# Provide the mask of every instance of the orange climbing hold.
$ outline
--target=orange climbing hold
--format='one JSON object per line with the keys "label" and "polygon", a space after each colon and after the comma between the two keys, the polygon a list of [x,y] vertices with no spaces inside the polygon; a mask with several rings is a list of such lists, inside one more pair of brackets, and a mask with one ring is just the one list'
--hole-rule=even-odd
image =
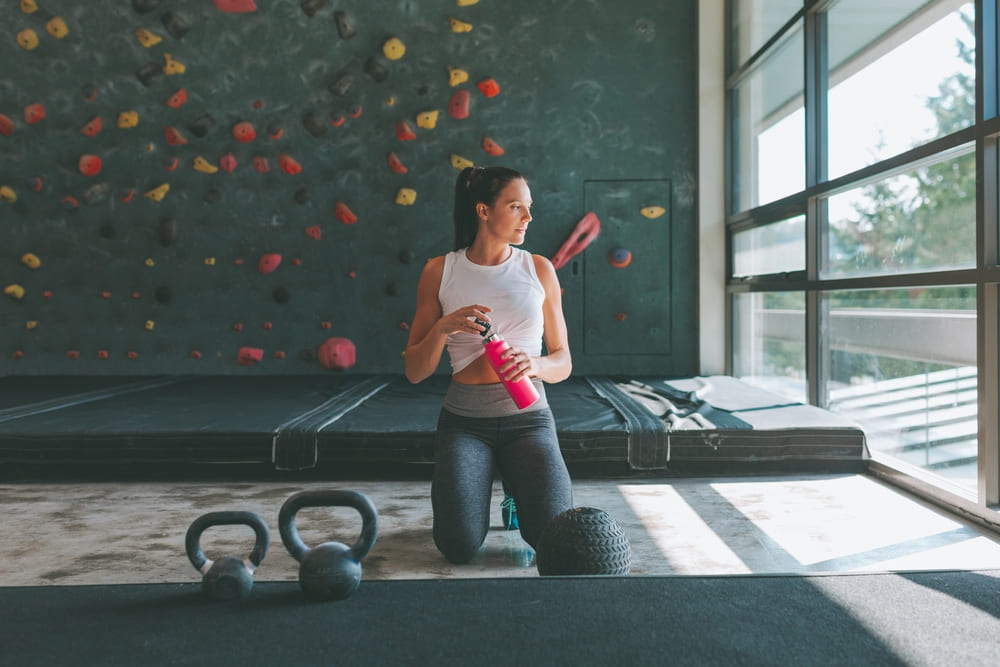
{"label": "orange climbing hold", "polygon": [[492,98],[500,93],[500,85],[492,78],[488,78],[478,82],[477,86],[484,96],[488,98]]}
{"label": "orange climbing hold", "polygon": [[471,95],[468,90],[463,89],[455,91],[451,97],[448,106],[448,113],[454,118],[460,120],[468,118],[469,114],[469,107]]}
{"label": "orange climbing hold", "polygon": [[248,13],[255,12],[257,8],[253,0],[213,0],[214,7],[222,12],[231,13]]}
{"label": "orange climbing hold", "polygon": [[175,128],[171,126],[167,126],[165,129],[165,138],[169,145],[184,145],[188,143],[187,139]]}
{"label": "orange climbing hold", "polygon": [[89,154],[85,154],[78,159],[78,169],[84,176],[92,177],[98,174],[102,167],[102,162],[99,156]]}
{"label": "orange climbing hold", "polygon": [[275,253],[266,253],[260,257],[258,264],[258,269],[261,274],[269,274],[276,270],[282,261],[282,255]]}
{"label": "orange climbing hold", "polygon": [[342,114],[335,114],[330,117],[330,124],[335,127],[339,127],[343,125],[346,121],[346,117]]}
{"label": "orange climbing hold", "polygon": [[300,173],[302,170],[302,166],[293,158],[285,154],[279,154],[278,158],[281,171],[287,174],[292,175]]}
{"label": "orange climbing hold", "polygon": [[27,124],[34,124],[39,122],[45,118],[45,110],[43,105],[39,103],[34,103],[24,108],[24,117]]}
{"label": "orange climbing hold", "polygon": [[92,137],[97,135],[103,129],[103,119],[99,116],[97,116],[87,123],[81,128],[80,133],[85,136]]}
{"label": "orange climbing hold", "polygon": [[492,156],[499,156],[503,155],[505,151],[502,147],[489,137],[483,137],[482,146],[485,152]]}
{"label": "orange climbing hold", "polygon": [[165,101],[166,106],[177,109],[184,105],[187,100],[187,92],[186,88],[180,88]]}
{"label": "orange climbing hold", "polygon": [[246,121],[241,121],[234,126],[232,132],[233,137],[239,142],[246,143],[253,141],[256,137],[256,132],[252,124]]}
{"label": "orange climbing hold", "polygon": [[335,204],[335,215],[343,224],[354,224],[358,221],[356,216],[347,205],[342,202],[338,201]]}
{"label": "orange climbing hold", "polygon": [[390,152],[387,157],[387,162],[391,170],[396,173],[403,174],[407,173],[407,169],[396,155],[394,152]]}
{"label": "orange climbing hold", "polygon": [[416,139],[416,134],[406,120],[401,120],[396,123],[396,135],[399,140],[404,141],[412,140]]}
{"label": "orange climbing hold", "polygon": [[12,135],[15,128],[14,122],[8,117],[6,115],[0,114],[0,133],[8,137]]}

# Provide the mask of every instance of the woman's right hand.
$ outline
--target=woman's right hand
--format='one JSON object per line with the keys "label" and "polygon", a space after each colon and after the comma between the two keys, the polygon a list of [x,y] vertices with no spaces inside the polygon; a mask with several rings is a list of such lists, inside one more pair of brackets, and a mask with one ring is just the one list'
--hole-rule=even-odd
{"label": "woman's right hand", "polygon": [[437,326],[440,333],[446,335],[463,332],[472,333],[479,335],[486,328],[474,321],[476,319],[490,321],[486,313],[491,312],[491,308],[477,304],[473,304],[458,309],[441,317],[438,321]]}

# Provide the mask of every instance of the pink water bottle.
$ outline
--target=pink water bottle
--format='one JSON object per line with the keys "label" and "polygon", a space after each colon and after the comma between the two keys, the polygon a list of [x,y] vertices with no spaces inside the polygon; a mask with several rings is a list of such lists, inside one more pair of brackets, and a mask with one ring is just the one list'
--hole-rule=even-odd
{"label": "pink water bottle", "polygon": [[500,332],[496,331],[490,332],[491,324],[477,318],[475,322],[487,328],[481,334],[484,338],[483,343],[486,357],[508,392],[518,409],[525,409],[539,399],[539,394],[528,376],[524,376],[514,383],[502,378],[500,370],[505,363],[503,357],[506,350],[511,348]]}

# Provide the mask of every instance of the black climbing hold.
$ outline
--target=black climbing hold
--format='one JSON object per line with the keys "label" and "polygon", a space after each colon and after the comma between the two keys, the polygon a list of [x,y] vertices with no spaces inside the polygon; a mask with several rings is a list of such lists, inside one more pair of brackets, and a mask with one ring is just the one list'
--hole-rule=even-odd
{"label": "black climbing hold", "polygon": [[136,73],[137,78],[141,81],[142,84],[148,87],[154,79],[163,73],[163,69],[161,65],[155,62],[149,62],[139,68]]}
{"label": "black climbing hold", "polygon": [[215,118],[210,114],[204,114],[189,125],[189,129],[193,135],[200,138],[206,136],[210,130],[215,126]]}
{"label": "black climbing hold", "polygon": [[212,188],[205,192],[203,199],[207,203],[212,204],[220,201],[222,197],[222,193],[218,189]]}
{"label": "black climbing hold", "polygon": [[147,13],[157,8],[160,4],[160,0],[132,0],[133,9],[138,13]]}
{"label": "black climbing hold", "polygon": [[164,304],[169,303],[172,299],[172,291],[170,287],[166,286],[159,286],[155,291],[154,296],[157,301]]}
{"label": "black climbing hold", "polygon": [[329,5],[329,0],[304,0],[300,5],[302,10],[308,18],[313,18],[317,12]]}
{"label": "black climbing hold", "polygon": [[314,112],[308,112],[303,119],[303,124],[306,130],[314,137],[321,137],[327,132],[328,126],[327,122],[317,114]]}
{"label": "black climbing hold", "polygon": [[182,39],[191,28],[191,27],[184,17],[175,12],[169,11],[161,15],[161,22],[170,34],[176,39]]}
{"label": "black climbing hold", "polygon": [[380,83],[386,80],[389,75],[389,69],[375,57],[371,56],[365,63],[364,70],[373,80]]}
{"label": "black climbing hold", "polygon": [[350,39],[356,35],[356,31],[346,13],[342,10],[339,10],[334,13],[334,19],[336,23],[338,32],[342,39]]}
{"label": "black climbing hold", "polygon": [[277,287],[273,292],[273,297],[276,302],[284,304],[289,302],[291,296],[290,292],[287,288],[283,287]]}
{"label": "black climbing hold", "polygon": [[178,226],[176,220],[168,217],[161,220],[159,226],[159,236],[160,244],[165,247],[172,245],[176,241]]}
{"label": "black climbing hold", "polygon": [[336,96],[341,97],[345,96],[350,89],[354,82],[354,77],[349,73],[344,73],[333,83],[329,87],[330,92]]}
{"label": "black climbing hold", "polygon": [[293,196],[296,203],[301,204],[305,204],[309,202],[309,197],[308,190],[304,188],[299,188],[301,189],[296,190]]}

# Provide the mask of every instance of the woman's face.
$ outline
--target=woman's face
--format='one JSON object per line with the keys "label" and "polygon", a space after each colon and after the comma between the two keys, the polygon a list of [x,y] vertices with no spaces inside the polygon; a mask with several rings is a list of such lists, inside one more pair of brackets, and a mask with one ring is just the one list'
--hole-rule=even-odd
{"label": "woman's face", "polygon": [[478,207],[479,214],[489,233],[511,244],[518,245],[524,242],[526,232],[528,225],[532,219],[530,208],[532,204],[530,189],[524,179],[515,179],[508,183],[500,192],[494,205],[489,207],[482,203]]}

